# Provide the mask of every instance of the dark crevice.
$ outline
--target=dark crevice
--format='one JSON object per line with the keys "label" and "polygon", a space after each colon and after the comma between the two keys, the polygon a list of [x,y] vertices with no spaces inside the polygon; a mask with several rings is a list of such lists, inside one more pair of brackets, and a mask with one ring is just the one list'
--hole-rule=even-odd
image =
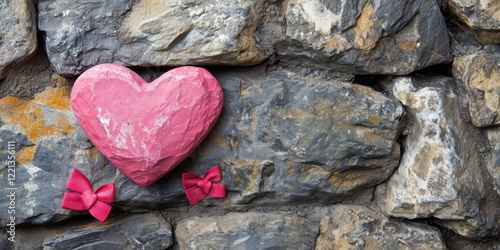
{"label": "dark crevice", "polygon": [[419,70],[412,73],[413,74],[417,74],[427,76],[439,76],[452,77],[452,63],[447,63],[449,64],[439,64],[430,66]]}

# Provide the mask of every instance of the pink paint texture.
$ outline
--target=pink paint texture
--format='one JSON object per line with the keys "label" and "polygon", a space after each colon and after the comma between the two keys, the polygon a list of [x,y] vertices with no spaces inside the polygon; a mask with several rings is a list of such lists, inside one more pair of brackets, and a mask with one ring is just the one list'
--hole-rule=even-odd
{"label": "pink paint texture", "polygon": [[217,121],[223,106],[223,92],[215,77],[206,70],[201,68],[188,66],[176,68],[167,72],[151,83],[146,82],[134,72],[122,66],[111,64],[101,64],[86,71],[75,82],[71,95],[71,101],[74,112],[81,126],[94,145],[123,173],[140,186],[145,187],[153,183],[170,171],[186,158],[202,141]]}

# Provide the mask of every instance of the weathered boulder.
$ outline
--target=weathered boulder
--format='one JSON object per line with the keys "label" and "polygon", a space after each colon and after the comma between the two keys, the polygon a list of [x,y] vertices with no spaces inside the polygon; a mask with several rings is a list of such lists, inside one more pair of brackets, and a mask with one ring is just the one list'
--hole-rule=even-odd
{"label": "weathered boulder", "polygon": [[[477,214],[480,200],[484,195],[481,176],[475,171],[478,163],[477,156],[473,154],[474,141],[465,135],[466,127],[460,116],[458,99],[455,93],[449,90],[435,86],[422,87],[415,84],[413,79],[409,77],[399,77],[394,79],[389,87],[395,97],[399,99],[406,108],[413,119],[413,121],[403,144],[405,152],[402,156],[400,166],[387,182],[386,199],[387,211],[390,215],[409,218],[426,218],[432,216],[443,219],[463,219]],[[446,84],[454,84],[449,77],[433,81],[440,81]]]}
{"label": "weathered boulder", "polygon": [[352,1],[348,0],[338,1],[310,0],[292,0],[286,2],[285,13],[286,27],[283,35],[277,38],[276,47],[276,52],[284,57],[283,61],[291,63],[313,64],[316,68],[321,67],[361,74],[405,74],[432,65],[451,61],[450,41],[443,17],[436,1],[432,0],[411,1],[401,0],[394,0],[374,1],[360,0]]}
{"label": "weathered boulder", "polygon": [[500,65],[497,63],[500,59],[500,55],[495,53],[488,53],[482,52],[465,56],[455,57],[453,64],[453,76],[466,87],[469,101],[469,109],[474,125],[480,127],[500,125]]}
{"label": "weathered boulder", "polygon": [[[200,204],[209,205],[230,206],[249,203],[273,204],[321,202],[332,203],[343,201],[369,202],[374,186],[386,180],[396,167],[399,160],[399,146],[396,141],[402,127],[403,108],[399,103],[367,87],[343,82],[329,82],[290,77],[278,72],[268,72],[268,77],[261,66],[250,70],[222,70],[214,72],[224,91],[225,103],[221,116],[212,131],[190,157],[163,178],[146,188],[140,187],[127,178],[105,159],[90,143],[78,124],[71,110],[67,88],[48,89],[35,97],[31,102],[12,97],[0,98],[0,108],[8,111],[0,115],[2,122],[0,129],[6,140],[16,140],[18,147],[17,155],[18,163],[16,182],[19,204],[16,218],[18,223],[47,223],[64,219],[77,213],[61,209],[61,199],[66,190],[65,185],[73,168],[77,168],[89,178],[95,188],[105,183],[114,182],[116,186],[115,209],[141,208],[157,208],[188,205],[181,182],[181,173],[189,171],[202,175],[210,167],[220,163],[224,183],[228,191],[228,196],[225,200],[206,199]],[[8,202],[4,196],[0,196],[0,204]],[[0,211],[1,218],[5,218],[6,211]],[[3,146],[2,155],[8,153]],[[1,172],[6,176],[7,170]],[[2,190],[7,186],[1,185]]]}
{"label": "weathered boulder", "polygon": [[448,0],[448,5],[450,10],[463,22],[473,29],[478,40],[483,44],[500,43],[500,16],[499,14],[500,2],[493,0]]}
{"label": "weathered boulder", "polygon": [[322,209],[322,217],[320,223],[320,234],[316,242],[315,249],[321,250],[334,249],[446,249],[441,234],[437,228],[434,228],[422,223],[408,222],[400,221],[392,219],[378,211],[372,209],[365,206],[353,205],[337,205],[330,207],[326,207]]}
{"label": "weathered boulder", "polygon": [[[486,167],[491,176],[495,190],[500,196],[500,128],[494,127],[486,129],[482,131],[488,139],[490,146],[490,153],[489,151]],[[499,202],[500,204],[500,199]]]}
{"label": "weathered boulder", "polygon": [[443,236],[445,239],[448,249],[459,249],[482,250],[493,250],[500,249],[500,240],[494,238],[478,240],[472,240],[462,236],[455,234],[450,230],[443,230]]}
{"label": "weathered boulder", "polygon": [[293,214],[263,213],[247,212],[249,213],[230,213],[223,216],[203,217],[193,217],[182,220],[177,226],[175,232],[176,239],[179,245],[180,249],[310,249],[314,247],[315,241],[319,230],[317,224],[306,219]]}
{"label": "weathered boulder", "polygon": [[209,64],[226,65],[250,65],[259,63],[267,57],[255,44],[253,32],[256,28],[263,1],[202,1],[196,0],[174,1],[146,1],[116,0],[104,2],[54,1],[41,0],[38,5],[39,15],[39,29],[45,32],[45,39],[48,55],[57,72],[63,75],[78,75],[88,68],[97,64],[111,62],[129,66],[160,65],[205,65]]}
{"label": "weathered boulder", "polygon": [[[13,97],[7,97],[0,99],[0,108],[2,112],[0,116],[0,134],[1,146],[0,157],[3,161],[10,156],[8,150],[9,141],[15,145],[15,177],[12,184],[16,189],[16,222],[20,224],[28,220],[34,223],[44,223],[60,219],[62,215],[68,213],[62,211],[60,203],[65,190],[65,183],[72,168],[78,164],[91,165],[85,150],[90,147],[86,137],[78,127],[78,123],[74,117],[69,102],[69,89],[65,87],[48,89],[38,95],[34,99],[29,101]],[[7,188],[12,187],[8,181],[8,168],[2,168],[2,193],[7,192]],[[0,216],[3,225],[7,217],[7,210],[1,209]],[[0,204],[5,205],[9,202],[6,196],[0,196]]]}
{"label": "weathered boulder", "polygon": [[234,178],[225,179],[229,191],[236,191],[234,197],[230,197],[235,203],[245,203],[257,197],[265,199],[254,202],[277,203],[296,201],[318,201],[330,203],[337,202],[343,199],[352,199],[354,193],[373,186],[387,178],[398,164],[399,156],[399,146],[396,142],[402,123],[403,110],[399,103],[367,87],[349,83],[296,77],[291,77],[279,72],[271,72],[267,74],[258,68],[252,71],[214,72],[225,92],[226,104],[221,117],[213,132],[193,155],[192,160],[201,162],[222,163],[224,179],[232,171]]}
{"label": "weathered boulder", "polygon": [[394,78],[391,83],[386,86],[396,98],[400,100],[409,114],[410,124],[407,134],[403,141],[404,153],[398,168],[386,183],[378,188],[377,195],[383,210],[392,216],[411,219],[420,218],[439,218],[438,223],[445,226],[462,235],[469,237],[480,237],[489,235],[495,230],[496,212],[485,205],[486,195],[482,165],[482,160],[479,156],[479,149],[475,141],[475,137],[461,115],[460,110],[464,105],[456,90],[456,84],[452,78],[441,77],[429,78],[423,78],[415,76],[415,78],[405,77]]}
{"label": "weathered boulder", "polygon": [[36,12],[32,1],[28,0],[21,0],[17,1],[2,1],[0,4],[0,23],[2,24],[2,28],[0,31],[0,79],[5,77],[8,69],[15,66],[19,66],[27,58],[36,51],[37,45]]}
{"label": "weathered boulder", "polygon": [[159,213],[148,213],[131,215],[123,218],[111,218],[105,223],[96,222],[87,223],[82,221],[69,223],[58,227],[43,228],[39,227],[31,228],[17,228],[16,249],[38,249],[42,247],[45,249],[166,249],[173,244],[171,225]]}

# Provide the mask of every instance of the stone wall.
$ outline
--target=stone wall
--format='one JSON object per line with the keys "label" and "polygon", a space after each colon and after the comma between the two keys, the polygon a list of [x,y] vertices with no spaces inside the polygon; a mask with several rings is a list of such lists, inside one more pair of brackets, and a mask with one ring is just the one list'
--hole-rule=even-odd
{"label": "stone wall", "polygon": [[[118,0],[102,1],[20,0],[0,2],[0,156],[2,176],[0,188],[0,249],[376,249],[495,249],[500,248],[500,45],[500,3],[496,1],[426,0],[283,0],[178,0],[174,1]],[[128,66],[150,82],[174,66],[187,65],[203,66],[215,75],[224,91],[225,104],[219,121],[201,145],[177,168],[149,187],[139,187],[114,167],[89,141],[72,112],[69,96],[76,77],[92,66],[110,62]],[[116,184],[116,192],[112,212],[106,223],[100,223],[86,213],[61,209],[61,202],[69,175],[75,167],[88,176],[95,188],[110,181]],[[216,164],[220,164],[227,191],[226,199],[207,199],[190,207],[181,183],[182,172],[202,173]],[[16,176],[11,184],[7,164],[11,151],[8,141],[15,141]],[[15,193],[15,239],[9,231],[12,189]]]}

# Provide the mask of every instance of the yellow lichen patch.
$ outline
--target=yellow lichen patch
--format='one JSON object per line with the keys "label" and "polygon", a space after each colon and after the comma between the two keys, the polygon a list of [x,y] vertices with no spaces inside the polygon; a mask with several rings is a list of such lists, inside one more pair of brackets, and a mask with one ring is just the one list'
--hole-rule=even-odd
{"label": "yellow lichen patch", "polygon": [[333,36],[329,36],[324,44],[324,50],[331,53],[340,53],[346,51],[352,47],[351,43],[345,38],[339,35],[335,35]]}
{"label": "yellow lichen patch", "polygon": [[401,41],[397,39],[396,38],[396,42],[399,46],[400,47],[407,51],[411,51],[420,46],[413,41]]}
{"label": "yellow lichen patch", "polygon": [[95,147],[91,147],[87,149],[86,148],[85,153],[88,159],[92,162],[98,162],[100,168],[104,168],[106,165],[105,166],[105,161],[99,161],[98,158],[99,158],[101,154],[97,148]]}
{"label": "yellow lichen patch", "polygon": [[314,115],[317,117],[325,117],[325,113],[326,115],[332,108],[332,106],[321,101],[316,101],[314,104],[314,111],[315,111]]}
{"label": "yellow lichen patch", "polygon": [[69,88],[65,87],[61,88],[57,88],[45,90],[45,91],[41,93],[36,96],[35,97],[33,102],[43,105],[44,105],[52,109],[61,110],[71,110],[71,107],[69,93]]}
{"label": "yellow lichen patch", "polygon": [[0,99],[0,110],[2,110],[2,113],[0,115],[0,119],[6,123],[10,124],[15,123],[21,123],[21,119],[26,117],[27,116],[26,111],[27,111],[28,101],[25,101],[15,97],[11,97],[10,96]]}
{"label": "yellow lichen patch", "polygon": [[231,171],[233,175],[234,180],[238,182],[241,187],[243,187],[241,193],[244,196],[248,196],[259,192],[259,185],[262,180],[261,173],[265,162],[256,160],[252,160],[239,158],[234,163],[232,166]]}
{"label": "yellow lichen patch", "polygon": [[311,178],[312,176],[316,176],[317,178],[321,179],[322,176],[326,177],[330,175],[330,173],[329,171],[318,166],[312,165],[306,165],[301,171],[299,175],[299,180],[304,181]]}
{"label": "yellow lichen patch", "polygon": [[[65,90],[52,89],[43,92],[32,101],[21,100],[21,99],[14,97],[7,97],[0,99],[0,109],[4,111],[0,115],[0,120],[1,120],[8,124],[18,124],[21,128],[21,132],[27,136],[29,140],[35,142],[39,141],[42,137],[49,136],[68,137],[74,129],[66,115],[62,112],[58,112],[57,107],[63,107],[63,111],[70,110],[69,106],[64,105],[69,105],[69,100],[61,100],[64,99],[69,99],[66,87]],[[46,117],[47,110],[43,110],[45,108],[51,111],[50,117]],[[47,106],[43,109],[41,105]],[[51,92],[53,96],[50,95]],[[54,109],[49,108],[54,107]]]}
{"label": "yellow lichen patch", "polygon": [[380,117],[378,116],[369,116],[368,119],[369,122],[375,125],[378,125],[380,121]]}
{"label": "yellow lichen patch", "polygon": [[488,109],[498,112],[500,111],[500,96],[499,91],[497,86],[500,81],[500,70],[496,67],[489,66],[490,64],[485,56],[482,55],[475,58],[474,63],[477,65],[484,65],[480,69],[472,71],[468,85],[473,89],[478,89],[484,92],[484,103]]}
{"label": "yellow lichen patch", "polygon": [[36,146],[31,146],[27,147],[24,147],[16,152],[16,159],[20,166],[21,165],[30,165],[33,158],[34,158]]}
{"label": "yellow lichen patch", "polygon": [[387,101],[387,97],[379,92],[373,90],[372,88],[365,86],[357,84],[352,84],[353,89],[360,92],[367,95],[366,96],[365,98],[369,98],[369,100],[385,102]]}
{"label": "yellow lichen patch", "polygon": [[[142,0],[137,2],[132,9],[127,17],[125,18],[123,27],[128,34],[134,37],[141,35],[140,27],[142,23],[147,22],[153,20],[162,14],[167,12],[173,8],[170,5],[169,1],[161,1],[157,0],[149,1]],[[144,20],[140,22],[136,20]]]}
{"label": "yellow lichen patch", "polygon": [[[138,15],[145,19],[151,18],[159,15],[167,11],[172,7],[168,6],[170,5],[169,1],[150,0],[146,1],[142,0],[144,1],[139,1],[139,3],[133,8],[133,12],[131,13],[131,17],[137,17],[137,14]],[[135,20],[139,20],[141,19],[137,19]]]}
{"label": "yellow lichen patch", "polygon": [[362,12],[357,21],[356,25],[354,29],[355,33],[355,40],[361,50],[369,50],[373,49],[376,45],[380,37],[382,32],[382,28],[376,23],[376,19],[374,17],[374,10],[372,4],[365,4],[363,8]]}

